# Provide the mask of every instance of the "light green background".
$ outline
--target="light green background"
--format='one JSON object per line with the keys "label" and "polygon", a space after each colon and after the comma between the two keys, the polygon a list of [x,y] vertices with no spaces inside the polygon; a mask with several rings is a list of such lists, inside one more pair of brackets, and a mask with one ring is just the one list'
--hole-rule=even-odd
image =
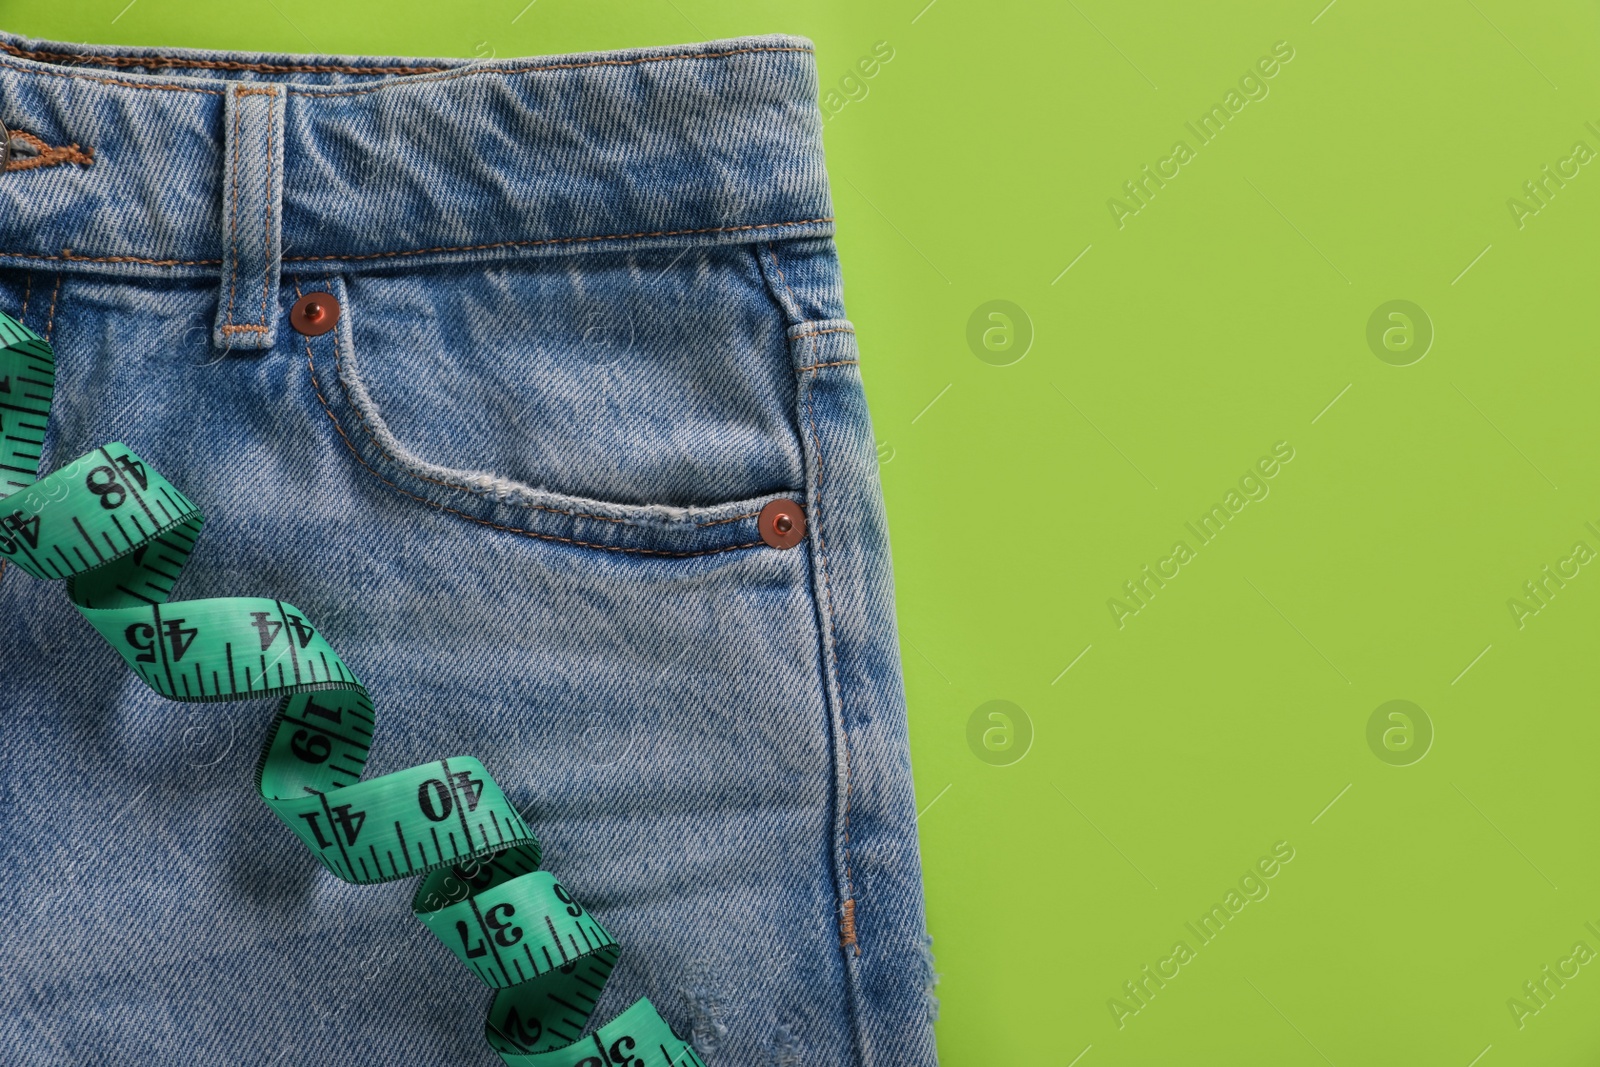
{"label": "light green background", "polygon": [[[1591,562],[1520,626],[1507,603],[1581,541],[1600,551],[1595,300],[1600,165],[1586,165],[1520,226],[1506,202],[1582,142],[1600,152],[1596,5],[1565,2],[1111,4],[898,0],[894,4],[557,0],[451,3],[123,0],[66,5],[0,0],[0,27],[59,39],[258,50],[507,56],[670,43],[779,30],[812,36],[827,89],[884,40],[895,54],[824,127],[850,311],[860,333],[893,536],[930,922],[942,978],[939,1041],[944,1064],[1583,1065],[1600,1058],[1600,961],[1584,966],[1519,1026],[1506,1002],[1582,942],[1600,952],[1600,900],[1595,639],[1600,632],[1600,573]],[[1421,362],[1396,368],[1368,350],[1368,316],[1394,298],[1421,305],[1437,334]],[[1419,704],[1437,733],[1421,762],[1392,767],[1368,749],[1367,719],[1392,698]],[[968,315],[992,298],[1022,306],[1036,335],[1025,359],[994,367],[968,349]],[[994,698],[1016,702],[1033,725],[1032,749],[1009,767],[982,762],[967,745],[968,716]],[[1210,545],[1185,530],[1281,440],[1295,454]],[[1207,146],[1186,129],[1281,40],[1294,56]],[[1208,946],[1187,930],[1280,840],[1295,854]],[[1106,602],[1181,539],[1196,555],[1119,629]],[[1183,139],[1197,154],[1120,229],[1106,202]],[[1195,956],[1119,1029],[1107,1002],[1182,939]]]}

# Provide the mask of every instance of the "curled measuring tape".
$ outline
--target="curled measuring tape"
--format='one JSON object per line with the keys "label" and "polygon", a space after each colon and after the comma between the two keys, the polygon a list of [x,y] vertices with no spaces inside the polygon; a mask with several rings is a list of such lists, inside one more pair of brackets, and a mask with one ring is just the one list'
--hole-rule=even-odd
{"label": "curled measuring tape", "polygon": [[412,910],[494,993],[484,1031],[489,1042],[511,1067],[705,1067],[645,998],[587,1037],[582,1034],[619,951],[613,937],[540,864],[539,843],[478,759],[456,756],[361,782],[375,727],[374,708],[364,687],[298,608],[271,598],[232,597],[170,603],[168,597],[205,521],[197,507],[127,447],[114,443],[97,449],[41,479],[37,471],[55,382],[51,347],[31,330],[0,313],[0,555],[36,578],[65,580],[69,600],[151,688],[174,701],[220,701],[281,695],[254,777],[262,799],[333,875],[364,885],[421,875]]}

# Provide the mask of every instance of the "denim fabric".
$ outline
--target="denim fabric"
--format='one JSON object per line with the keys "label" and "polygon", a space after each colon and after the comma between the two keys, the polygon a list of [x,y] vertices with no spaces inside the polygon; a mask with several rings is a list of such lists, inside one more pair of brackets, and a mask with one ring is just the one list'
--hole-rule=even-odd
{"label": "denim fabric", "polygon": [[[0,35],[0,120],[50,147],[0,176],[0,306],[54,344],[59,385],[44,456],[47,469],[110,439],[126,442],[201,506],[210,521],[174,598],[268,594],[302,607],[373,692],[379,719],[369,775],[459,753],[480,756],[544,842],[548,864],[624,945],[598,1018],[646,994],[712,1065],[932,1065],[931,986],[886,533],[872,437],[834,249],[810,43],[790,36],[497,63],[240,55],[59,45]],[[0,942],[0,1061],[17,1064],[492,1065],[479,1030],[488,993],[408,914],[410,883],[353,888],[324,873],[254,795],[250,773],[271,712],[266,702],[174,705],[145,690],[52,586],[13,572],[0,579],[0,860],[9,879]],[[763,544],[755,514],[777,497],[803,501],[809,535],[792,551]],[[332,292],[343,308],[336,329],[312,339],[289,327],[288,308],[307,291]]]}

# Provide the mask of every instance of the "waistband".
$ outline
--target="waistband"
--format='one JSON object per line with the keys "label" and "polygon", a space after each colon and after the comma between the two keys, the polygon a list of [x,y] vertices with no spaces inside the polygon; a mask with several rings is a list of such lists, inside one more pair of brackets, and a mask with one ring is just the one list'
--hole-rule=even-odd
{"label": "waistband", "polygon": [[147,275],[218,275],[228,269],[245,224],[260,230],[262,249],[277,248],[283,270],[341,270],[554,254],[581,248],[741,242],[832,234],[812,46],[805,38],[775,35],[679,46],[488,61],[275,55],[108,47],[35,41],[0,33],[0,118],[21,148],[0,180],[0,265]]}

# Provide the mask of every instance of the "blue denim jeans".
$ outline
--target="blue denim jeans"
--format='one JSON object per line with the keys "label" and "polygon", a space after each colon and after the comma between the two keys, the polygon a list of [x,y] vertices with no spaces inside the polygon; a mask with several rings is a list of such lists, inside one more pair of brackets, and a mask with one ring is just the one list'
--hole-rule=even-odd
{"label": "blue denim jeans", "polygon": [[[54,344],[59,382],[44,455],[46,470],[112,439],[127,443],[201,506],[210,521],[173,598],[270,595],[300,606],[371,689],[379,714],[369,776],[458,753],[480,757],[545,844],[546,864],[624,945],[598,1018],[646,995],[712,1065],[933,1065],[932,992],[886,529],[855,338],[843,308],[809,42],[790,37],[496,62],[224,54],[61,45],[0,35],[0,117],[21,147],[0,180],[0,307]],[[0,1061],[12,1064],[491,1065],[480,1031],[487,991],[408,914],[410,882],[353,888],[323,872],[253,793],[252,766],[271,714],[267,702],[174,704],[144,688],[51,585],[13,571],[0,582],[0,857],[8,880],[0,943]],[[763,541],[757,513],[778,498],[804,506],[806,537],[790,550]],[[306,292],[330,293],[342,309],[334,330],[310,337],[290,327],[289,308]]]}

